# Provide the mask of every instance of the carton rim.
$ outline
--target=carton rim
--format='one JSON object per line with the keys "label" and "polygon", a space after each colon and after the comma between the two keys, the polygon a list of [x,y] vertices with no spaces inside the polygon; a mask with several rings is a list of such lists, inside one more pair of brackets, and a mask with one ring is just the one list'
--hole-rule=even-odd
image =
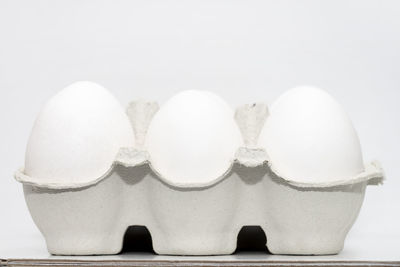
{"label": "carton rim", "polygon": [[339,179],[335,181],[317,183],[299,182],[279,174],[279,171],[275,168],[273,163],[269,159],[264,149],[260,148],[254,148],[242,147],[238,149],[228,169],[220,176],[208,182],[202,183],[176,183],[165,178],[153,168],[147,151],[134,149],[136,148],[128,147],[126,148],[121,148],[116,158],[108,170],[101,176],[88,182],[53,182],[35,177],[31,177],[25,173],[23,167],[19,169],[15,172],[14,177],[20,183],[37,187],[57,190],[62,189],[78,189],[92,186],[107,178],[117,165],[132,168],[144,165],[148,165],[158,179],[164,183],[172,187],[184,189],[184,188],[201,189],[213,186],[225,179],[227,179],[235,164],[238,164],[248,168],[255,168],[260,167],[267,168],[277,179],[286,184],[301,189],[319,189],[323,191],[328,191],[334,187],[352,185],[366,181],[368,185],[378,185],[383,183],[385,176],[381,164],[377,161],[373,161],[364,165],[364,171],[356,175],[349,179]]}

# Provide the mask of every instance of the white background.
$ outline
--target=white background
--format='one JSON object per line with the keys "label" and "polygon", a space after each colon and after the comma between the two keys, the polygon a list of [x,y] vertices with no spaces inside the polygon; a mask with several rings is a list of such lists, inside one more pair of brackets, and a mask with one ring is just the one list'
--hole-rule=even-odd
{"label": "white background", "polygon": [[[201,1],[55,1],[1,0],[0,5],[0,187],[0,257],[4,256],[6,244],[19,236],[21,249],[28,238],[40,239],[38,250],[45,253],[44,243],[25,206],[21,185],[13,180],[13,172],[24,164],[24,151],[35,117],[46,100],[68,84],[78,80],[92,80],[108,88],[125,106],[129,101],[141,98],[162,102],[182,89],[201,89],[214,91],[233,106],[254,101],[272,103],[280,93],[297,85],[309,84],[324,88],[343,105],[352,119],[360,137],[365,161],[379,158],[388,176],[384,186],[368,187],[365,201],[358,219],[349,234],[348,242],[354,239],[367,240],[379,250],[393,244],[398,244],[400,256],[400,174],[399,164],[400,142],[400,1],[243,1],[227,0]],[[371,242],[372,236],[381,236],[383,241]]]}

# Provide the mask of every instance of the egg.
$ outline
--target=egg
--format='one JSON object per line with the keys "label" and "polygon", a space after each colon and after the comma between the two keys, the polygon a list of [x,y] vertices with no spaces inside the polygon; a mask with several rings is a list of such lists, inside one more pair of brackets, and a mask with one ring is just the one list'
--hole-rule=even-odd
{"label": "egg", "polygon": [[172,183],[189,185],[209,183],[222,176],[231,166],[236,150],[242,143],[240,131],[234,119],[234,112],[219,96],[207,91],[188,90],[179,93],[167,101],[155,115],[149,126],[146,141],[146,147],[149,153],[152,168],[163,177]]}
{"label": "egg", "polygon": [[81,81],[72,84],[61,91],[48,101],[43,108],[37,118],[27,145],[25,163],[25,174],[35,179],[52,183],[81,183],[88,182],[101,177],[110,169],[118,152],[121,147],[130,147],[134,145],[134,133],[127,116],[118,102],[106,89],[96,83],[85,81]]}
{"label": "egg", "polygon": [[343,109],[328,93],[314,87],[304,86],[290,90],[278,98],[270,109],[270,115],[267,119],[259,138],[259,145],[265,148],[271,164],[278,174],[293,181],[309,183],[324,183],[350,179],[364,170],[359,139],[352,123]]}

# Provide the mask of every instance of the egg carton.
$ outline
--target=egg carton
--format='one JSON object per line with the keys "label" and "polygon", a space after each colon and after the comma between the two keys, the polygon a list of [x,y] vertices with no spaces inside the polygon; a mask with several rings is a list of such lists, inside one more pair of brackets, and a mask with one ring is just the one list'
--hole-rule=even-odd
{"label": "egg carton", "polygon": [[219,177],[200,183],[183,183],[174,181],[157,171],[145,146],[145,140],[149,125],[158,108],[158,104],[151,102],[132,102],[126,110],[135,132],[135,147],[122,147],[106,173],[98,178],[79,182],[56,182],[27,175],[22,167],[14,176],[22,184],[27,205],[34,221],[46,240],[48,251],[56,255],[83,255],[116,254],[121,251],[125,232],[129,226],[145,226],[150,231],[154,250],[157,254],[176,255],[216,255],[231,254],[236,250],[238,232],[245,226],[260,226],[266,234],[268,251],[275,254],[318,255],[339,253],[343,248],[345,237],[356,219],[362,205],[367,185],[376,185],[382,183],[384,176],[378,161],[367,164],[362,172],[349,179],[324,182],[304,182],[288,177],[277,168],[264,149],[258,145],[258,139],[268,115],[268,107],[262,103],[242,106],[236,110],[235,117],[245,144],[238,148],[229,168]]}

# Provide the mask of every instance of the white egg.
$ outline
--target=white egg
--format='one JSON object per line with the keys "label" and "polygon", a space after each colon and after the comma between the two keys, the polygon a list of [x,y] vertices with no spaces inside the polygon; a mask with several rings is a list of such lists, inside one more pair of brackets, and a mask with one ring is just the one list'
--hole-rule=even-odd
{"label": "white egg", "polygon": [[293,89],[282,95],[271,107],[270,114],[260,135],[259,145],[265,148],[273,166],[282,176],[294,181],[314,183],[330,182],[349,179],[362,172],[364,168],[359,140],[351,122],[341,106],[328,94],[320,89],[305,86]]}
{"label": "white egg", "polygon": [[54,183],[81,183],[91,181],[104,175],[111,167],[120,147],[129,147],[134,145],[134,134],[128,118],[118,102],[106,89],[92,82],[83,81],[74,83],[61,91],[47,102],[37,118],[27,146],[25,162],[25,173],[33,178]]}
{"label": "white egg", "polygon": [[166,179],[177,184],[202,184],[210,182],[221,176],[229,169],[237,149],[242,143],[241,135],[234,119],[234,112],[221,98],[211,92],[192,90],[187,90],[176,95],[166,102],[155,115],[149,127],[146,141],[146,145],[153,168]]}

